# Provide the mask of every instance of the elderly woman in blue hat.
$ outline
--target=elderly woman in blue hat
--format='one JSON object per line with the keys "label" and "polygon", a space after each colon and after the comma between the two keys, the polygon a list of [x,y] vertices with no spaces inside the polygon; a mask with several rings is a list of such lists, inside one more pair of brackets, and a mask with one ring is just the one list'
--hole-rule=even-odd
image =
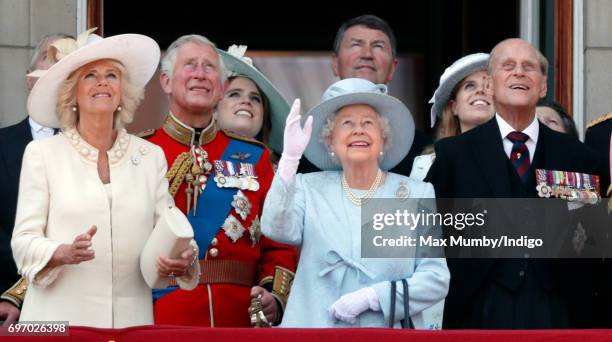
{"label": "elderly woman in blue hat", "polygon": [[[140,258],[147,239],[162,220],[173,202],[165,175],[167,167],[163,152],[159,147],[126,132],[125,127],[143,97],[145,86],[155,72],[161,54],[157,43],[149,37],[135,34],[126,34],[103,38],[91,33],[93,29],[79,35],[78,39],[60,39],[50,45],[48,58],[58,62],[45,72],[34,72],[40,77],[28,97],[28,113],[38,122],[49,127],[62,127],[62,133],[47,139],[32,141],[26,148],[23,160],[16,219],[11,244],[18,271],[29,280],[30,286],[24,300],[21,321],[66,321],[73,325],[115,328],[153,323],[153,313],[151,289],[145,280]],[[154,265],[146,276],[160,276],[169,281],[172,275],[182,287],[191,289],[197,285],[199,266],[193,261],[198,252],[190,246],[184,246],[177,258],[159,256],[158,260],[145,260]],[[192,231],[187,223],[181,227]]]}
{"label": "elderly woman in blue hat", "polygon": [[282,134],[287,113],[289,112],[289,105],[271,81],[253,65],[251,58],[245,56],[247,47],[243,45],[231,45],[227,51],[217,49],[227,72],[228,85],[224,97],[218,104],[214,116],[219,127],[244,137],[257,139],[267,145],[271,150],[279,155],[282,151]]}
{"label": "elderly woman in blue hat", "polygon": [[[431,108],[431,126],[434,127],[438,118],[439,121],[435,136],[436,140],[461,134],[491,119],[495,112],[491,95],[485,91],[487,76],[487,66],[490,54],[482,53],[475,53],[462,57],[456,61],[444,71],[440,78],[439,86],[430,100]],[[428,153],[415,157],[410,177],[420,180],[424,179],[435,158],[435,153]]]}
{"label": "elderly woman in blue hat", "polygon": [[[321,103],[312,109],[302,128],[299,112],[300,102],[296,100],[287,119],[284,137],[284,148],[277,172],[265,203],[262,224],[263,233],[276,241],[301,246],[301,255],[292,289],[281,326],[290,327],[383,327],[388,325],[391,316],[396,316],[391,324],[398,327],[400,319],[405,318],[401,287],[398,287],[397,315],[390,315],[391,281],[406,279],[409,287],[409,314],[418,328],[424,326],[422,311],[445,297],[449,282],[449,274],[444,258],[377,259],[361,257],[361,205],[373,198],[431,198],[435,195],[432,185],[387,172],[408,154],[414,135],[414,124],[410,111],[397,99],[388,95],[386,86],[355,78],[338,81],[325,90]],[[307,158],[325,172],[295,175],[299,160],[304,152]],[[371,277],[361,277],[364,272]],[[312,131],[317,132],[311,140]]]}

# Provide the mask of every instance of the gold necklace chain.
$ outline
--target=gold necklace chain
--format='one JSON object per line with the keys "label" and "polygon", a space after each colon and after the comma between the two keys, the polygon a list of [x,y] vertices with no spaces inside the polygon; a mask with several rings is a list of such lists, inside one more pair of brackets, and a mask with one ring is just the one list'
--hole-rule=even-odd
{"label": "gold necklace chain", "polygon": [[364,196],[359,197],[354,194],[349,186],[344,173],[343,172],[342,179],[342,186],[345,193],[350,201],[357,206],[360,206],[372,197],[378,188],[380,186],[383,174],[379,168],[376,177],[373,183]]}

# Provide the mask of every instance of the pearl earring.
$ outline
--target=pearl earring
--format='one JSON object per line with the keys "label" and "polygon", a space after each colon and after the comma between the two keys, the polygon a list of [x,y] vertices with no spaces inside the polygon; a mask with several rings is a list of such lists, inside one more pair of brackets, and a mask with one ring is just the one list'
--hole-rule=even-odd
{"label": "pearl earring", "polygon": [[77,112],[77,106],[75,105],[76,106],[72,106],[72,110],[73,112]]}
{"label": "pearl earring", "polygon": [[122,111],[122,106],[119,105],[116,110],[118,112]]}
{"label": "pearl earring", "polygon": [[335,153],[336,152],[332,151],[329,153],[332,158],[336,157],[335,156]]}

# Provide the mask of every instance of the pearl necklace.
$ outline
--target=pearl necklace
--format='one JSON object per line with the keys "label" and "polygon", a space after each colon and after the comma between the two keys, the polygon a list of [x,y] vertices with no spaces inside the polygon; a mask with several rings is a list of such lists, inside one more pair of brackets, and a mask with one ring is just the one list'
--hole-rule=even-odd
{"label": "pearl necklace", "polygon": [[344,173],[343,172],[342,179],[342,187],[348,198],[355,206],[360,206],[372,197],[380,185],[382,180],[383,172],[379,169],[378,169],[376,177],[373,183],[364,196],[359,197],[354,194],[349,186]]}

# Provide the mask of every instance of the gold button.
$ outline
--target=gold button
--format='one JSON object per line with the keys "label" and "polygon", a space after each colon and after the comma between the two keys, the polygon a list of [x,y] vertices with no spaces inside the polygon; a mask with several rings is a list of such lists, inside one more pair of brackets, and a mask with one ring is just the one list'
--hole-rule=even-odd
{"label": "gold button", "polygon": [[209,252],[210,256],[213,257],[217,257],[218,253],[218,249],[214,248],[211,248]]}
{"label": "gold button", "polygon": [[212,239],[211,244],[213,246],[217,246],[218,242],[218,240],[216,237]]}

